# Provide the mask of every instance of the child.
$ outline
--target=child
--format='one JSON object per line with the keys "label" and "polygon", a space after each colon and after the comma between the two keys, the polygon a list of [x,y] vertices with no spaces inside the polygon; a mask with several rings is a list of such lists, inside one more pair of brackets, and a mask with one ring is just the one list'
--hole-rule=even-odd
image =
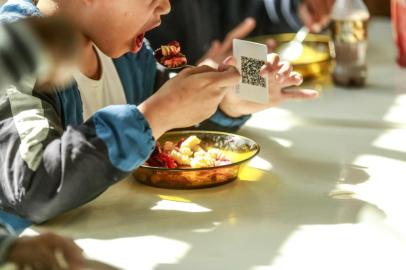
{"label": "child", "polygon": [[[9,0],[0,10],[0,19],[13,20],[26,16],[62,14],[67,17],[79,28],[86,40],[83,45],[83,60],[76,76],[77,82],[67,89],[48,95],[40,94],[34,87],[35,80],[31,79],[2,93],[0,101],[0,141],[1,177],[0,198],[3,209],[35,222],[40,223],[61,213],[77,207],[96,197],[112,185],[128,175],[148,158],[155,146],[155,139],[170,129],[192,126],[208,119],[205,123],[213,127],[237,129],[249,118],[249,114],[269,107],[275,102],[294,94],[281,91],[282,87],[301,84],[301,77],[292,72],[290,65],[280,63],[275,55],[263,70],[274,78],[269,89],[272,99],[268,106],[245,102],[235,97],[228,89],[239,82],[240,76],[234,67],[224,66],[217,70],[204,66],[186,69],[158,89],[164,75],[158,70],[151,50],[143,43],[144,33],[159,25],[161,16],[170,12],[169,0],[39,0],[37,7],[29,0]],[[301,91],[297,95],[307,98],[315,97],[317,92]],[[89,118],[83,123],[83,108]]]}

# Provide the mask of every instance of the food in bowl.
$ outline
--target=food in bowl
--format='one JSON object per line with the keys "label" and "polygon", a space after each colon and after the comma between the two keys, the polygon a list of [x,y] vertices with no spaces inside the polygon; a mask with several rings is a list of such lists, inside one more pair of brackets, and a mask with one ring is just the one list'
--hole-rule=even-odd
{"label": "food in bowl", "polygon": [[166,45],[163,45],[158,49],[155,52],[155,57],[158,62],[162,65],[168,68],[177,68],[185,66],[187,63],[187,59],[185,55],[181,53],[181,48],[179,42],[175,41],[173,41]]}
{"label": "food in bowl", "polygon": [[[194,166],[185,164],[179,160],[179,165],[175,159],[167,160],[168,154],[164,155],[162,160],[149,160],[134,172],[134,176],[136,180],[142,183],[156,187],[178,189],[188,189],[209,187],[230,182],[238,178],[239,170],[251,159],[259,153],[259,145],[251,139],[238,135],[229,133],[206,131],[178,131],[167,133],[159,139],[160,148],[163,153],[179,149],[183,146],[188,146],[192,152],[192,148],[196,149],[198,144],[204,151],[206,155],[213,155],[211,161],[204,161],[198,160]],[[175,160],[176,165],[172,164],[173,160]],[[187,157],[193,157],[191,156],[189,152]],[[199,139],[200,143],[196,144]],[[187,152],[189,150],[181,150]],[[199,153],[199,150],[194,152]]]}
{"label": "food in bowl", "polygon": [[183,138],[176,142],[170,141],[165,141],[162,147],[158,141],[156,148],[146,164],[150,166],[167,168],[171,169],[178,168],[205,168],[226,165],[230,164],[231,160],[227,158],[225,154],[220,149],[213,147],[208,149],[204,149],[201,144],[202,140],[195,135],[192,135],[187,138]]}

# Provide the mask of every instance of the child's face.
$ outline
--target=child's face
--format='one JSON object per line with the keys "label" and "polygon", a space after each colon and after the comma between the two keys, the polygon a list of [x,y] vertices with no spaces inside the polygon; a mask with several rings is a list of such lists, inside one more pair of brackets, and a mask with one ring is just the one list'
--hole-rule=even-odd
{"label": "child's face", "polygon": [[86,2],[86,8],[84,12],[85,16],[82,27],[85,33],[104,53],[113,58],[118,57],[130,51],[137,52],[141,49],[144,33],[160,25],[161,21],[160,16],[167,14],[170,10],[170,5],[169,0],[89,0],[82,2]]}

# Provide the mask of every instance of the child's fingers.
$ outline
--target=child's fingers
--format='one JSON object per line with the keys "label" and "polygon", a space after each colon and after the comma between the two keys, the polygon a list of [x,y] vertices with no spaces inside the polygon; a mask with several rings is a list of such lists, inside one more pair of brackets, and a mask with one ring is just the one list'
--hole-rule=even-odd
{"label": "child's fingers", "polygon": [[297,86],[300,86],[302,84],[303,80],[299,78],[294,77],[290,77],[286,79],[285,80],[281,85],[282,88]]}
{"label": "child's fingers", "polygon": [[280,63],[280,58],[278,54],[272,53],[273,54],[268,54],[267,59],[267,63],[261,68],[260,72],[260,76],[265,77],[267,74],[277,72],[282,67]]}
{"label": "child's fingers", "polygon": [[268,54],[267,59],[268,63],[271,65],[273,70],[274,70],[278,69],[280,60],[280,56],[278,54],[272,53],[270,54]]}
{"label": "child's fingers", "polygon": [[272,73],[277,73],[280,68],[278,63],[278,65],[276,65],[270,62],[267,62],[260,70],[260,76],[264,77],[269,74]]}
{"label": "child's fingers", "polygon": [[283,87],[294,86],[298,86],[302,84],[303,82],[303,77],[300,73],[294,72],[292,72],[289,77],[285,80]]}
{"label": "child's fingers", "polygon": [[220,70],[220,67],[224,67],[230,65],[235,66],[236,64],[235,58],[232,56],[228,56],[230,57],[227,57],[219,67]]}
{"label": "child's fingers", "polygon": [[281,61],[280,63],[281,67],[277,73],[279,76],[284,77],[289,77],[293,70],[293,67],[290,62],[285,61]]}
{"label": "child's fingers", "polygon": [[293,71],[293,67],[290,63],[285,61],[280,61],[275,69],[275,64],[267,63],[267,65],[260,71],[261,76],[265,76],[265,75],[270,73],[274,73],[272,78],[278,83],[287,83],[285,82],[289,80],[290,75]]}
{"label": "child's fingers", "polygon": [[213,68],[206,65],[201,65],[203,66],[194,67],[190,67],[186,68],[179,73],[179,75],[191,75],[203,73],[215,71],[217,70]]}
{"label": "child's fingers", "polygon": [[297,87],[291,87],[293,88],[283,89],[282,92],[282,98],[286,100],[288,99],[299,100],[308,100],[316,98],[320,95],[319,94],[316,90],[305,89],[301,89]]}
{"label": "child's fingers", "polygon": [[225,88],[237,85],[240,82],[241,76],[238,71],[234,66],[226,66],[223,71],[219,72],[220,71],[210,72],[209,72],[203,75],[207,80],[211,82],[212,86],[218,88]]}

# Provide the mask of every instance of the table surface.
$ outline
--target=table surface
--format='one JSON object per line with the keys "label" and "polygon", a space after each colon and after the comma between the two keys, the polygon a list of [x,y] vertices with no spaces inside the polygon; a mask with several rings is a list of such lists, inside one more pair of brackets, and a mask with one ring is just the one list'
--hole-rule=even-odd
{"label": "table surface", "polygon": [[390,22],[382,19],[372,21],[370,26],[369,73],[368,86],[361,90],[340,89],[329,85],[313,85],[322,89],[321,99],[309,102],[294,102],[256,114],[240,133],[254,139],[262,146],[261,152],[241,174],[239,180],[214,188],[187,191],[158,189],[138,184],[129,179],[114,186],[93,202],[53,220],[44,226],[29,228],[33,231],[50,230],[74,238],[90,257],[124,269],[219,269],[246,270],[309,269],[406,269],[406,195],[406,138],[406,72],[395,65],[395,50],[392,40]]}

